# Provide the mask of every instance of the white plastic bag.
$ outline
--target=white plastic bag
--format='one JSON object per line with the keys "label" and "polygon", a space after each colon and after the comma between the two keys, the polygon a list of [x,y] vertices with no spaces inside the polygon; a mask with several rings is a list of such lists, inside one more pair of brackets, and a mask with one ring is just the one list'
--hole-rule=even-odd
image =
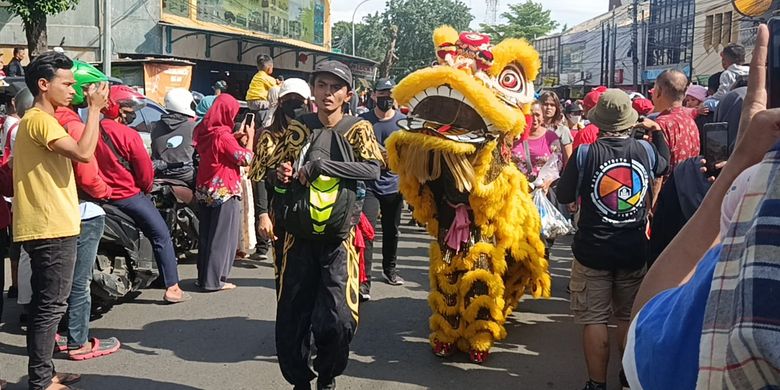
{"label": "white plastic bag", "polygon": [[533,184],[536,187],[541,187],[545,181],[554,181],[560,178],[559,167],[559,162],[558,158],[556,154],[552,154],[543,166],[541,167]]}
{"label": "white plastic bag", "polygon": [[542,234],[543,238],[548,239],[553,239],[568,234],[573,229],[570,221],[562,215],[562,214],[547,198],[542,189],[535,189],[533,196],[534,203],[538,210],[541,218]]}

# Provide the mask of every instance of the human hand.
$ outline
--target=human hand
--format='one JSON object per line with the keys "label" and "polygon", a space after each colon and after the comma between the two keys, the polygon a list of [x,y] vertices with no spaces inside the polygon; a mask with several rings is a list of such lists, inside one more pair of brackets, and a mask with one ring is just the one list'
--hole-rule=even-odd
{"label": "human hand", "polygon": [[717,172],[708,172],[707,163],[707,159],[700,159],[700,166],[699,171],[704,175],[708,182],[713,183],[717,177],[715,175],[719,172],[725,167],[727,162],[725,161],[716,162],[714,166]]}
{"label": "human hand", "polygon": [[576,202],[574,202],[566,205],[567,209],[571,214],[575,214],[578,210],[578,206]]}
{"label": "human hand", "polygon": [[643,118],[643,120],[636,125],[639,127],[645,129],[651,132],[656,131],[660,131],[662,130],[659,124],[656,122],[652,120],[647,118]]}
{"label": "human hand", "polygon": [[298,179],[300,183],[304,186],[308,186],[309,185],[309,181],[307,176],[306,174],[306,170],[303,170],[303,169],[298,172]]}
{"label": "human hand", "polygon": [[268,213],[264,213],[260,215],[258,225],[258,232],[263,239],[268,240],[276,240],[277,238],[273,232],[273,225]]}
{"label": "human hand", "polygon": [[744,100],[735,149],[726,168],[735,177],[743,170],[761,161],[764,155],[780,137],[780,109],[773,109],[767,110],[766,67],[768,52],[769,31],[765,23],[759,26],[750,68],[748,89]]}
{"label": "human hand", "polygon": [[277,167],[277,178],[280,182],[284,184],[288,184],[293,174],[292,162],[285,162]]}
{"label": "human hand", "polygon": [[96,84],[90,84],[86,89],[84,93],[89,109],[92,110],[100,111],[106,107],[108,102],[109,87],[107,82],[101,82]]}
{"label": "human hand", "polygon": [[707,107],[702,103],[702,104],[697,107],[697,111],[699,115],[703,115],[704,116],[709,115],[710,111],[711,110]]}

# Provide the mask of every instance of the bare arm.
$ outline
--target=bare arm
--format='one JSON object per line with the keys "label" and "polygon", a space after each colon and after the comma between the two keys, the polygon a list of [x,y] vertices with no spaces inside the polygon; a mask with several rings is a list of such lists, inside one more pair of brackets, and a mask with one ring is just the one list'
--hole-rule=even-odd
{"label": "bare arm", "polygon": [[88,117],[83,135],[78,142],[71,137],[63,137],[51,142],[48,146],[51,150],[72,160],[83,163],[89,162],[94,156],[99,134],[99,128],[100,112],[106,105],[108,93],[108,83],[101,83],[99,86],[91,85],[85,95],[89,104],[88,113]]}
{"label": "bare arm", "polygon": [[636,316],[637,312],[652,298],[661,291],[680,286],[685,283],[704,254],[718,239],[720,213],[721,204],[728,189],[736,177],[745,169],[759,162],[767,151],[780,137],[780,109],[766,110],[767,92],[765,87],[768,38],[768,30],[766,25],[760,25],[751,67],[748,92],[744,103],[737,145],[733,154],[719,176],[710,189],[695,214],[662,253],[647,274],[635,299],[631,316]]}

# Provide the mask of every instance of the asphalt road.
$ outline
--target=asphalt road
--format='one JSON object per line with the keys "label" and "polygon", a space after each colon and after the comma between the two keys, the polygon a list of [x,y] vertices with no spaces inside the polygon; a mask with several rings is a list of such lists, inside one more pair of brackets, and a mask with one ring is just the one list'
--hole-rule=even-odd
{"label": "asphalt road", "polygon": [[[399,251],[399,271],[406,280],[404,287],[394,287],[375,280],[371,292],[372,300],[361,306],[360,326],[352,344],[349,366],[337,382],[340,389],[558,389],[581,389],[587,376],[581,350],[580,328],[572,323],[566,290],[571,265],[570,236],[559,240],[552,251],[550,269],[553,276],[553,298],[523,301],[507,323],[508,337],[495,345],[487,362],[482,365],[470,364],[463,353],[446,360],[434,357],[427,342],[429,309],[427,304],[428,268],[427,256],[428,238],[420,228],[407,226],[405,216]],[[120,305],[91,323],[91,335],[97,337],[117,337],[124,345],[115,355],[81,362],[68,361],[63,355],[56,355],[55,364],[59,372],[76,372],[84,374],[78,388],[120,390],[129,389],[160,390],[219,389],[291,389],[282,377],[275,358],[274,330],[275,304],[273,268],[269,262],[239,261],[233,270],[231,281],[239,286],[237,290],[215,293],[192,292],[192,301],[177,305],[161,305],[163,290],[146,290],[133,302]],[[25,338],[18,330],[18,306],[7,302],[0,334],[0,376],[10,382],[10,389],[26,389],[26,359]],[[190,263],[179,266],[183,289],[194,291],[195,265]],[[617,389],[618,359],[613,346],[610,389]],[[375,258],[381,259],[381,246],[377,245]],[[374,269],[374,278],[380,277],[379,268]]]}

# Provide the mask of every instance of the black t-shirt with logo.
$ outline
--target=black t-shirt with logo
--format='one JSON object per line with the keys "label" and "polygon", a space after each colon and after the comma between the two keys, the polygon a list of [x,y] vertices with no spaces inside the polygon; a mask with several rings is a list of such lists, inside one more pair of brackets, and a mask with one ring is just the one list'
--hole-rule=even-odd
{"label": "black t-shirt with logo", "polygon": [[633,138],[602,138],[590,145],[587,157],[582,165],[584,169],[579,189],[577,187],[580,176],[575,152],[566,167],[555,192],[560,203],[573,203],[578,193],[581,200],[578,227],[572,247],[575,258],[586,267],[602,270],[633,270],[641,268],[648,260],[648,240],[645,232],[648,212],[648,204],[652,197],[652,181],[666,171],[668,164],[668,148],[662,137],[656,137],[663,141],[660,155],[655,146],[651,148],[655,156],[653,164],[646,148]]}

